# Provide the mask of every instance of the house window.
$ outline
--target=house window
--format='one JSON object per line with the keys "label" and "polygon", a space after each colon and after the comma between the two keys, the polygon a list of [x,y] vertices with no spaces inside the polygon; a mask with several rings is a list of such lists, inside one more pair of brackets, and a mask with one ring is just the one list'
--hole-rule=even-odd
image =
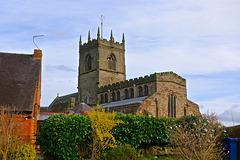
{"label": "house window", "polygon": [[134,89],[132,88],[130,88],[130,98],[134,98]]}
{"label": "house window", "polygon": [[141,86],[137,89],[139,89],[139,97],[142,97],[143,95],[143,90]]}
{"label": "house window", "polygon": [[176,95],[175,97],[172,93],[171,95],[168,95],[168,117],[172,117],[176,118]]}
{"label": "house window", "polygon": [[108,103],[108,95],[109,94],[105,93],[105,103]]}
{"label": "house window", "polygon": [[148,86],[146,84],[144,87],[144,95],[147,96],[148,96],[149,92],[148,94]]}
{"label": "house window", "polygon": [[120,101],[120,92],[118,90],[117,95],[117,101]]}
{"label": "house window", "polygon": [[124,92],[125,92],[125,99],[129,99],[129,92],[126,88]]}
{"label": "house window", "polygon": [[116,97],[115,92],[112,92],[112,101],[116,101]]}
{"label": "house window", "polygon": [[115,70],[116,70],[116,59],[114,55],[112,54],[107,58],[108,62],[108,69]]}
{"label": "house window", "polygon": [[86,57],[86,61],[85,59],[86,63],[86,69],[87,71],[92,69],[92,57],[88,54]]}
{"label": "house window", "polygon": [[104,97],[101,93],[100,99],[100,103],[103,104],[104,102]]}

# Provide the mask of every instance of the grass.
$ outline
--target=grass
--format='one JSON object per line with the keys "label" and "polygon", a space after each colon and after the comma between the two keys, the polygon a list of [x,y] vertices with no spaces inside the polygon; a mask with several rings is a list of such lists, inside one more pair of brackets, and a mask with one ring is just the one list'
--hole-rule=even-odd
{"label": "grass", "polygon": [[169,156],[171,155],[167,156],[163,156],[159,158],[155,158],[150,156],[151,157],[144,157],[144,156],[139,158],[141,159],[139,160],[176,160],[178,159],[173,156]]}

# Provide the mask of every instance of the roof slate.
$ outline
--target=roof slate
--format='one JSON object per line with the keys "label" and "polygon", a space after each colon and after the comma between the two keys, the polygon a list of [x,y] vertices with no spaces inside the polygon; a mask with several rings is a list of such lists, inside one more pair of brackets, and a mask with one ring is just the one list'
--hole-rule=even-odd
{"label": "roof slate", "polygon": [[74,97],[77,102],[78,98],[78,93],[71,93],[73,94],[69,94],[64,96],[57,96],[54,100],[49,106],[49,109],[53,106],[60,103],[69,103],[72,96],[73,97]]}
{"label": "roof slate", "polygon": [[108,103],[101,104],[101,107],[105,108],[118,107],[126,105],[135,104],[141,103],[142,101],[148,97],[149,96],[145,96],[143,97],[134,98],[118,101],[116,101]]}
{"label": "roof slate", "polygon": [[79,113],[84,112],[91,111],[92,108],[88,105],[83,102],[79,104],[72,109],[73,112],[74,110],[74,113]]}
{"label": "roof slate", "polygon": [[32,111],[34,101],[34,97],[37,81],[39,81],[39,78],[41,66],[41,59],[33,59],[33,55],[22,54],[18,54],[6,53],[0,52],[0,105],[11,105],[15,106],[21,111]]}

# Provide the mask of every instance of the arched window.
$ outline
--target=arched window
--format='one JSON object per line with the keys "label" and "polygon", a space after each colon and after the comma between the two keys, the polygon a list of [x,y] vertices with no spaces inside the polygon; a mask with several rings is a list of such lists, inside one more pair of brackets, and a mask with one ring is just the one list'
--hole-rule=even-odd
{"label": "arched window", "polygon": [[130,88],[130,98],[134,98],[134,89],[132,88]]}
{"label": "arched window", "polygon": [[117,101],[120,101],[120,92],[118,90],[117,95]]}
{"label": "arched window", "polygon": [[175,97],[172,93],[171,95],[168,95],[168,117],[172,117],[176,118],[176,95]]}
{"label": "arched window", "polygon": [[86,67],[86,71],[93,69],[92,68],[92,57],[88,54],[86,57],[85,61]]}
{"label": "arched window", "polygon": [[114,55],[112,54],[107,58],[108,62],[108,69],[115,70],[116,70],[116,59]]}
{"label": "arched window", "polygon": [[104,97],[101,93],[100,99],[100,103],[103,104],[104,102]]}
{"label": "arched window", "polygon": [[129,92],[126,88],[124,92],[125,92],[125,99],[129,99]]}
{"label": "arched window", "polygon": [[112,92],[112,101],[116,101],[116,96],[115,92]]}
{"label": "arched window", "polygon": [[140,85],[138,89],[139,91],[139,97],[142,97],[143,95],[143,90],[141,86]]}
{"label": "arched window", "polygon": [[89,96],[87,96],[87,104],[89,104]]}
{"label": "arched window", "polygon": [[108,95],[109,94],[105,93],[105,103],[108,103]]}
{"label": "arched window", "polygon": [[144,87],[144,94],[146,97],[149,93],[148,92],[148,86],[146,84]]}

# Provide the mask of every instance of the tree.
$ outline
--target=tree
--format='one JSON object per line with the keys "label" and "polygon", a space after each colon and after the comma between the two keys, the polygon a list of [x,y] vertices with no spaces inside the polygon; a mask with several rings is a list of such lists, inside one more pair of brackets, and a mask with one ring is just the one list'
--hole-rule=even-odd
{"label": "tree", "polygon": [[116,146],[116,142],[114,137],[110,132],[114,126],[116,126],[120,123],[125,123],[121,120],[115,120],[116,113],[115,112],[109,113],[105,113],[105,109],[101,109],[99,105],[97,105],[97,109],[92,109],[92,111],[88,113],[89,119],[90,117],[92,132],[92,142],[90,146],[92,149],[92,154],[91,158],[93,159],[99,157],[104,150],[108,148],[115,148]]}
{"label": "tree", "polygon": [[220,139],[222,135],[222,127],[220,123],[219,123],[215,114],[210,114],[212,115],[205,115],[202,117],[198,117],[190,116],[181,118],[178,122],[174,122],[173,125],[168,128],[168,132],[169,132],[168,136],[174,148],[174,151],[178,154],[183,158],[191,159],[204,160],[211,160],[220,159],[223,154],[223,148],[220,142]]}
{"label": "tree", "polygon": [[17,159],[19,155],[18,153],[17,155],[19,146],[20,146],[24,144],[24,137],[23,139],[22,127],[21,129],[24,120],[25,120],[21,115],[16,109],[16,107],[10,106],[0,106],[0,159],[4,160],[13,159]]}

